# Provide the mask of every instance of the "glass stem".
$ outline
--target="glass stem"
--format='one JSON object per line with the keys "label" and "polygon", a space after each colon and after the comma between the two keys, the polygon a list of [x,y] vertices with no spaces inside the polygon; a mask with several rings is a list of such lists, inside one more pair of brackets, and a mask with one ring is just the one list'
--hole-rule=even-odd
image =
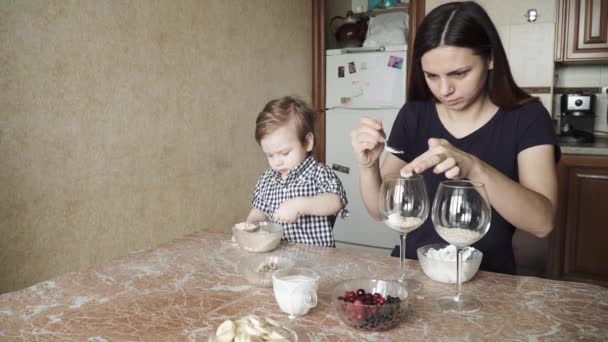
{"label": "glass stem", "polygon": [[462,261],[463,249],[461,248],[457,248],[457,293],[456,300],[459,301],[462,299]]}
{"label": "glass stem", "polygon": [[400,234],[400,265],[401,279],[405,279],[405,267],[406,247],[406,238],[407,234]]}

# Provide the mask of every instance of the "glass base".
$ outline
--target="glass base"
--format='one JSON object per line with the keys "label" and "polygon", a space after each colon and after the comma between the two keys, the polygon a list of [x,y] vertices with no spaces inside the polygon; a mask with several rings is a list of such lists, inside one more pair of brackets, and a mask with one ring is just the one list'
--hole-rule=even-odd
{"label": "glass base", "polygon": [[421,290],[423,286],[422,283],[414,279],[408,278],[401,276],[398,280],[399,283],[405,284],[408,291],[409,292],[420,290]]}
{"label": "glass base", "polygon": [[478,311],[481,307],[481,302],[474,298],[470,296],[464,295],[459,296],[444,296],[440,298],[439,303],[440,307],[445,311],[460,313],[470,313]]}

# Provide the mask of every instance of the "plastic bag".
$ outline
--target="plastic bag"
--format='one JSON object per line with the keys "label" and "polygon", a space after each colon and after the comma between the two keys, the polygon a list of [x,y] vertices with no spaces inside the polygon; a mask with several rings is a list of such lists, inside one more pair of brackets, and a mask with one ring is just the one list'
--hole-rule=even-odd
{"label": "plastic bag", "polygon": [[392,13],[380,14],[374,17],[371,17],[368,24],[368,29],[366,38],[363,44],[364,47],[373,47],[399,45],[407,45],[407,40],[408,30],[407,13],[403,12],[396,12]]}

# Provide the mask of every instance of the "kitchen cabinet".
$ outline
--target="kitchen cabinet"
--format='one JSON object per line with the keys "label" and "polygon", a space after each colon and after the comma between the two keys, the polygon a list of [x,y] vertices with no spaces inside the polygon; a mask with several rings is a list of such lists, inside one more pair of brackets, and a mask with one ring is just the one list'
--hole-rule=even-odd
{"label": "kitchen cabinet", "polygon": [[555,61],[565,63],[604,63],[608,62],[608,0],[557,0],[556,7],[556,30]]}
{"label": "kitchen cabinet", "polygon": [[548,276],[555,279],[586,282],[608,286],[608,245],[608,209],[608,156],[572,155],[562,155],[558,166],[559,200],[557,220],[555,229],[550,236],[549,253]]}

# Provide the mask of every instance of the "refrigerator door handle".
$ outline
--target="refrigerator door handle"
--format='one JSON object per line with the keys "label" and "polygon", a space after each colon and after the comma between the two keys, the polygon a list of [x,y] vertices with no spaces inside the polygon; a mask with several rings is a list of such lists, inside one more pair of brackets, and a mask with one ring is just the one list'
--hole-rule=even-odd
{"label": "refrigerator door handle", "polygon": [[379,46],[381,47],[373,48],[368,48],[344,49],[343,52],[348,54],[349,53],[360,53],[379,52],[383,52],[387,49],[383,46]]}

